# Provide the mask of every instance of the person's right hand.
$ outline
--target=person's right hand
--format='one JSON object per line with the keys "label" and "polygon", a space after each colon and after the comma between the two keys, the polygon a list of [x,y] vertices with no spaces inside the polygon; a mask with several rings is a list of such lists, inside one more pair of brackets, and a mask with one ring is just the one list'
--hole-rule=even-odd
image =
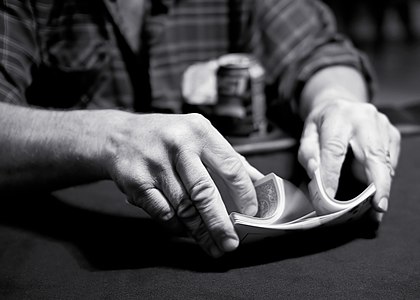
{"label": "person's right hand", "polygon": [[121,112],[116,112],[107,124],[113,124],[106,143],[105,167],[109,175],[126,195],[129,202],[142,208],[154,218],[166,222],[176,219],[182,223],[196,241],[208,254],[217,257],[228,251],[236,249],[239,243],[238,237],[230,220],[218,189],[210,175],[219,177],[226,184],[230,195],[240,212],[253,216],[257,211],[257,202],[253,181],[264,176],[247,163],[206,119],[199,114],[179,115],[166,115],[160,114],[140,115]]}

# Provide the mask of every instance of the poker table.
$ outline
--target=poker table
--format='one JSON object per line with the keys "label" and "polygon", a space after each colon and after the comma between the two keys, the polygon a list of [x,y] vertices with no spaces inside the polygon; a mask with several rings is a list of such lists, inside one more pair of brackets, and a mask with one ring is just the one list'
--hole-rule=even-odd
{"label": "poker table", "polygon": [[[217,259],[210,258],[188,238],[177,237],[149,218],[139,209],[125,203],[124,197],[112,183],[107,181],[71,188],[50,194],[21,193],[1,196],[0,207],[0,299],[146,299],[150,298],[171,299],[207,298],[218,299],[344,298],[395,299],[420,299],[420,136],[412,135],[403,138],[400,162],[393,184],[389,210],[377,232],[368,222],[362,221],[347,225],[266,239],[258,242],[241,245],[238,250]],[[302,174],[295,161],[296,148],[249,155],[248,160],[264,173],[274,172],[287,179],[294,180]]]}

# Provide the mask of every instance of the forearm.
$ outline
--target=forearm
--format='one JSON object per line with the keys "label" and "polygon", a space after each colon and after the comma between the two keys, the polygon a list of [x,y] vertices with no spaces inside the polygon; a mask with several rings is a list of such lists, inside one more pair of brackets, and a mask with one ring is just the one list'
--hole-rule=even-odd
{"label": "forearm", "polygon": [[336,99],[359,102],[368,102],[368,94],[365,82],[361,74],[356,70],[350,67],[344,66],[333,66],[321,70],[314,74],[310,80],[306,83],[301,95],[299,108],[299,112],[302,119],[306,119],[307,115],[316,108],[327,103],[331,100]]}
{"label": "forearm", "polygon": [[31,189],[52,189],[102,179],[106,177],[100,161],[103,156],[102,146],[105,141],[105,130],[103,121],[109,112],[103,111],[52,111],[28,108],[0,103],[0,191]]}

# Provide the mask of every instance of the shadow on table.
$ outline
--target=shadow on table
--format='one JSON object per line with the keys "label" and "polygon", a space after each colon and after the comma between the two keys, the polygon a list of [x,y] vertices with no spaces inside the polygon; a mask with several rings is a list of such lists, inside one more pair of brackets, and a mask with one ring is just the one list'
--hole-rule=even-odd
{"label": "shadow on table", "polygon": [[310,231],[305,233],[274,238],[251,244],[244,244],[236,251],[216,260],[209,257],[194,243],[190,240],[185,238],[175,238],[152,220],[140,218],[109,215],[90,211],[71,206],[51,196],[43,196],[34,201],[34,195],[26,197],[22,196],[12,201],[1,201],[0,210],[0,226],[11,227],[30,232],[47,239],[56,241],[63,245],[76,259],[81,267],[92,271],[134,269],[152,267],[163,267],[185,269],[198,272],[223,272],[231,269],[263,264],[322,252],[342,245],[359,238],[371,238],[373,231],[362,223],[348,227],[339,227],[328,229]]}

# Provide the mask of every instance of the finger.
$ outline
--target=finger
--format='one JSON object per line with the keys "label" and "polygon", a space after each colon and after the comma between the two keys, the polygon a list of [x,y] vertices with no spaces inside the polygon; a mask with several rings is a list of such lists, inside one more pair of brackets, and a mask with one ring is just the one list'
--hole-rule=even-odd
{"label": "finger", "polygon": [[391,177],[395,175],[395,168],[397,167],[400,149],[400,143],[401,137],[399,132],[389,121],[388,117],[383,114],[379,114],[378,117],[379,123],[378,121],[377,129],[381,136],[382,144],[384,148],[387,152],[386,153],[387,157],[386,161],[388,166]]}
{"label": "finger", "polygon": [[175,216],[175,212],[165,197],[158,189],[154,188],[150,188],[140,192],[134,197],[127,197],[128,202],[143,209],[153,218],[160,221],[165,222],[171,219]]}
{"label": "finger", "polygon": [[320,158],[319,151],[319,138],[318,131],[317,127],[315,123],[311,122],[306,125],[303,131],[302,136],[300,141],[300,145],[298,153],[298,159],[300,163],[305,169],[309,177],[313,178],[315,172],[319,165]]}
{"label": "finger", "polygon": [[241,212],[248,215],[256,215],[258,206],[255,189],[249,174],[248,173],[237,153],[225,139],[217,132],[209,136],[208,145],[201,154],[201,158],[204,164],[213,174],[217,174],[224,182],[234,202],[240,211]]}
{"label": "finger", "polygon": [[337,118],[331,117],[326,120],[320,127],[320,140],[321,174],[327,193],[330,197],[335,197],[336,192],[341,171],[341,168],[346,156],[352,132],[351,127],[341,122]]}
{"label": "finger", "polygon": [[383,219],[384,215],[384,213],[383,212],[379,212],[373,209],[370,209],[368,213],[368,217],[370,218],[371,224],[372,229],[377,230]]}
{"label": "finger", "polygon": [[379,224],[382,222],[384,215],[384,213],[372,210],[371,215],[372,220],[376,223]]}
{"label": "finger", "polygon": [[357,132],[352,144],[356,158],[360,160],[365,166],[365,170],[369,180],[375,184],[376,190],[373,200],[373,205],[374,209],[380,212],[384,212],[387,211],[392,177],[392,168],[390,155],[389,142],[390,139],[388,135],[381,136],[376,133],[383,132],[385,128],[381,128],[381,123],[378,123],[378,127],[373,130],[361,130]]}
{"label": "finger", "polygon": [[249,163],[245,157],[240,154],[238,154],[245,168],[253,183],[258,180],[264,177],[264,175],[258,170]]}
{"label": "finger", "polygon": [[394,173],[398,163],[400,152],[401,135],[400,133],[394,126],[390,125],[391,129],[390,130],[390,140],[389,144],[390,156],[391,165],[394,172],[392,173]]}
{"label": "finger", "polygon": [[[199,158],[194,154],[182,153],[176,163],[176,169],[182,182],[188,193],[193,204],[198,211],[205,226],[211,237],[216,243],[221,251],[227,252],[236,249],[239,243],[238,237],[230,220],[217,188],[209,174]],[[205,235],[201,231],[194,233],[197,240],[202,239]]]}
{"label": "finger", "polygon": [[371,181],[375,184],[376,188],[376,192],[373,199],[374,208],[380,212],[384,212],[387,211],[389,197],[391,184],[391,177],[389,157],[382,151],[377,152],[370,150],[372,151],[367,152],[366,163],[366,170],[369,177]]}
{"label": "finger", "polygon": [[222,253],[210,235],[198,211],[194,205],[177,174],[172,171],[164,173],[160,181],[160,186],[163,192],[175,211],[176,217],[185,227],[189,233],[196,241],[208,254],[214,257],[218,257],[222,255]]}

